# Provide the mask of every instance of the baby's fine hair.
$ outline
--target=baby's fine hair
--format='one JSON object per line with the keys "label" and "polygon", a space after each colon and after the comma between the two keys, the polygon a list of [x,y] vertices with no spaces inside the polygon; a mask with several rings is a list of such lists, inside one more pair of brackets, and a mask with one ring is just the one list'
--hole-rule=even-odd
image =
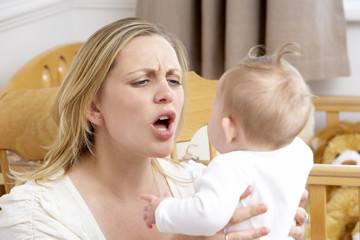
{"label": "baby's fine hair", "polygon": [[259,144],[267,144],[271,143],[274,147],[279,147],[289,143],[297,136],[307,123],[312,105],[312,95],[311,91],[298,70],[284,59],[284,55],[300,55],[297,51],[286,50],[292,46],[298,46],[294,43],[287,43],[278,48],[272,55],[256,56],[261,47],[253,47],[249,52],[247,57],[242,60],[243,61],[223,74],[224,81],[221,90],[224,95],[224,113],[232,117],[242,125],[244,131],[248,141]]}

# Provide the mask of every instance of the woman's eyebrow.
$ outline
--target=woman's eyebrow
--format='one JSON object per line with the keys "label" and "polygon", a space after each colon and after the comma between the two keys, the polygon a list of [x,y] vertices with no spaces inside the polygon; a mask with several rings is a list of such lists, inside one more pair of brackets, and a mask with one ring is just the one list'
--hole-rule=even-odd
{"label": "woman's eyebrow", "polygon": [[[138,69],[137,69],[133,71],[128,73],[127,75],[133,74],[135,73],[142,72],[148,74],[152,74],[157,75],[155,74],[159,71],[158,70],[151,68],[140,68]],[[175,74],[182,75],[182,71],[179,69],[175,68],[171,68],[166,71],[166,75],[171,74]]]}

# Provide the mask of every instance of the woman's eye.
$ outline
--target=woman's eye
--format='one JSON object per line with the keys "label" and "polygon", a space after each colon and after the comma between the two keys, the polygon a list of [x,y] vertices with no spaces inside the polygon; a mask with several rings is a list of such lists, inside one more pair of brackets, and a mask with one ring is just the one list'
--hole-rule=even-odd
{"label": "woman's eye", "polygon": [[181,83],[181,81],[172,79],[169,79],[168,82],[173,85],[179,86],[183,85]]}
{"label": "woman's eye", "polygon": [[141,81],[137,81],[130,84],[135,87],[139,87],[143,86],[147,84],[149,80],[139,80]]}

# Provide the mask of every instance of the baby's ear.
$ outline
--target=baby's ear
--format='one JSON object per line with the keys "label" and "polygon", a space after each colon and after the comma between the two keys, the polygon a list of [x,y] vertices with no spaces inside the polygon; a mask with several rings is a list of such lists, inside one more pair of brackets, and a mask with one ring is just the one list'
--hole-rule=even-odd
{"label": "baby's ear", "polygon": [[221,123],[225,138],[227,144],[229,144],[233,142],[237,137],[238,135],[238,131],[236,122],[230,117],[225,117],[223,118]]}

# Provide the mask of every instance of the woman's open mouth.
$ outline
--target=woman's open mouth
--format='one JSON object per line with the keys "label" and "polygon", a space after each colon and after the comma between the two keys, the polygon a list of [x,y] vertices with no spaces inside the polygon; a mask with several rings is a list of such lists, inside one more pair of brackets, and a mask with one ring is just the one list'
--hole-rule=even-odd
{"label": "woman's open mouth", "polygon": [[158,137],[165,139],[172,137],[174,133],[173,124],[175,120],[176,114],[173,112],[169,112],[165,113],[162,113],[152,125],[155,133]]}
{"label": "woman's open mouth", "polygon": [[167,131],[169,126],[169,116],[163,116],[159,118],[154,124],[155,127],[160,131]]}

